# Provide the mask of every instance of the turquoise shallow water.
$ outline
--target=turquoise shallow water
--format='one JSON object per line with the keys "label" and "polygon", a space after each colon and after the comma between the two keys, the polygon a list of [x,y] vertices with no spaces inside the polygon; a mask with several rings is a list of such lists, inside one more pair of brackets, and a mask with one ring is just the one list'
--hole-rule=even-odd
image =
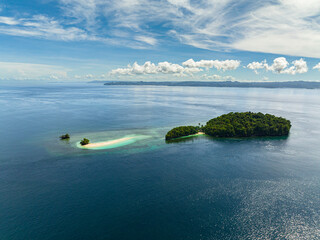
{"label": "turquoise shallow water", "polygon": [[[53,84],[38,86],[0,86],[0,135],[0,239],[200,239],[320,239],[319,227],[320,223],[320,91],[300,89],[254,89],[171,87],[123,87],[82,84],[64,85]],[[213,139],[206,136],[192,137],[169,143],[164,142],[164,134],[173,126],[203,124],[209,119],[231,111],[249,111],[267,112],[290,119],[293,125],[288,138]],[[136,141],[113,148],[92,150],[77,148],[76,143],[85,137],[95,142],[117,139],[126,136],[137,136]],[[59,141],[58,136],[67,132],[71,135],[70,141]]]}

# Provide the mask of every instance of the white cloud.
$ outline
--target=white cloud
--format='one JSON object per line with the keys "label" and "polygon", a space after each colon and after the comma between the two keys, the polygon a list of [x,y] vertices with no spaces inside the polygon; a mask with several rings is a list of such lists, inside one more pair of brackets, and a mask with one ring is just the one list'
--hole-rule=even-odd
{"label": "white cloud", "polygon": [[159,62],[157,65],[149,61],[147,61],[143,65],[139,65],[136,61],[131,67],[130,63],[126,68],[121,68],[115,69],[110,72],[111,75],[132,75],[153,74],[157,74],[161,73],[166,74],[174,74],[180,76],[191,75],[198,72],[202,71],[202,69],[194,67],[186,68],[178,64],[175,64],[167,62]]}
{"label": "white cloud", "polygon": [[12,25],[16,25],[20,23],[19,21],[14,18],[10,17],[8,17],[0,16],[0,22],[1,24]]}
{"label": "white cloud", "polygon": [[94,36],[90,36],[83,30],[79,28],[75,27],[65,27],[58,21],[43,15],[36,15],[30,18],[24,18],[0,17],[0,33],[8,35],[30,37],[43,38],[53,40],[75,41],[84,40],[98,40]]}
{"label": "white cloud", "polygon": [[308,72],[308,69],[306,61],[302,59],[298,60],[296,60],[291,63],[295,66],[294,67],[291,73],[292,74],[294,74],[299,73],[299,74]]}
{"label": "white cloud", "polygon": [[320,27],[319,23],[320,5],[320,1],[316,0],[310,0],[306,1],[302,0],[280,0],[278,1],[267,1],[253,11],[245,13],[244,17],[237,25],[237,30],[246,29],[240,38],[235,38],[229,47],[242,50],[273,53],[298,56],[315,57],[320,57],[320,49],[317,47],[320,40]]}
{"label": "white cloud", "polygon": [[69,69],[60,66],[41,64],[20,63],[18,62],[0,62],[0,69],[1,77],[7,79],[15,79],[19,80],[28,79],[66,79],[68,76]]}
{"label": "white cloud", "polygon": [[152,45],[152,46],[157,44],[157,40],[155,38],[147,36],[135,36],[135,38],[134,36],[135,40],[146,43],[150,45]]}
{"label": "white cloud", "polygon": [[273,64],[270,66],[266,65],[266,69],[272,71],[276,73],[286,73],[285,70],[285,69],[289,64],[286,59],[287,58],[281,57],[279,57],[273,60]]}
{"label": "white cloud", "polygon": [[203,78],[207,80],[218,80],[229,81],[233,81],[236,79],[232,76],[223,76],[215,74],[213,75],[209,75],[206,74],[202,75],[202,79]]}
{"label": "white cloud", "polygon": [[[19,36],[40,37],[58,40],[94,40],[136,48],[150,48],[159,42],[157,38],[166,39],[173,37],[186,44],[199,48],[215,50],[227,50],[232,49],[309,57],[320,57],[320,50],[318,46],[320,41],[320,0],[267,0],[263,1],[241,0],[212,0],[208,1],[172,0],[163,1],[151,0],[58,0],[64,17],[58,20],[48,19],[54,23],[39,22],[41,26],[23,26],[23,22],[31,20],[24,18],[14,18],[6,16],[0,17],[1,28],[0,33]],[[118,32],[126,32],[126,36],[119,36]],[[66,36],[66,32],[71,32],[70,37]]]}
{"label": "white cloud", "polygon": [[88,23],[97,17],[100,10],[114,28],[123,29],[144,35],[153,32],[152,26],[155,22],[160,26],[165,26],[165,29],[157,28],[157,34],[174,36],[182,42],[200,48],[217,50],[226,49],[234,49],[311,57],[320,57],[320,50],[318,46],[320,39],[320,27],[319,23],[320,5],[319,0],[269,0],[263,1],[239,0],[222,0],[200,1],[178,0],[159,1],[151,0],[125,0],[121,1],[113,0],[106,1],[100,0],[59,0],[64,3],[68,3],[69,10],[80,19],[88,19]]}
{"label": "white cloud", "polygon": [[289,62],[283,57],[279,57],[275,59],[274,59],[272,65],[268,65],[265,59],[263,62],[253,62],[248,64],[247,67],[249,69],[254,70],[255,73],[258,74],[258,69],[264,69],[267,71],[271,71],[275,73],[284,74],[290,74],[292,75],[306,73],[308,70],[307,64],[305,60],[301,58],[301,59],[293,61],[291,66],[289,68]]}
{"label": "white cloud", "polygon": [[74,79],[78,80],[87,81],[97,80],[99,81],[106,80],[107,78],[105,74],[100,74],[100,75],[88,73],[88,74],[82,75],[78,75],[78,74],[72,76],[74,77],[70,77],[70,79]]}
{"label": "white cloud", "polygon": [[186,69],[178,64],[174,64],[167,62],[160,62],[159,64],[158,62],[157,72],[168,74],[177,74],[181,73]]}
{"label": "white cloud", "polygon": [[[105,36],[95,29],[97,26],[93,24],[94,18],[86,15],[87,21],[93,21],[86,24],[86,26],[79,26],[79,20],[74,21],[58,20],[54,18],[51,18],[45,15],[35,15],[30,17],[23,17],[19,18],[15,17],[8,17],[0,16],[0,34],[15,36],[36,38],[63,41],[94,41],[101,42],[106,44],[119,45],[137,49],[144,49],[156,45],[158,41],[152,36],[147,34],[143,35],[139,34],[131,34],[131,35],[135,36],[130,39],[130,34],[127,34],[121,37],[116,34],[113,38]],[[114,31],[118,33],[122,31]]]}
{"label": "white cloud", "polygon": [[55,80],[59,80],[59,77],[55,75],[51,75],[50,78],[51,79]]}
{"label": "white cloud", "polygon": [[314,66],[313,69],[318,69],[320,72],[320,62]]}
{"label": "white cloud", "polygon": [[87,74],[85,77],[88,79],[91,79],[95,77],[91,74]]}
{"label": "white cloud", "polygon": [[116,74],[123,75],[127,75],[146,74],[153,74],[157,73],[157,68],[155,64],[150,62],[149,60],[142,65],[139,65],[136,61],[131,67],[130,63],[127,67],[128,68],[121,68],[115,69],[110,72],[112,76],[113,75],[118,75]]}
{"label": "white cloud", "polygon": [[181,64],[186,67],[201,68],[206,68],[208,69],[214,67],[218,70],[222,70],[224,71],[229,70],[233,70],[237,69],[240,65],[240,61],[236,60],[227,60],[223,61],[215,60],[201,60],[196,62],[192,59],[190,59],[186,61]]}
{"label": "white cloud", "polygon": [[99,0],[59,0],[61,7],[63,11],[66,16],[75,19],[77,23],[79,23],[84,22],[87,28],[89,28],[95,25],[96,25],[96,19],[98,16],[100,8],[104,6],[103,1]]}
{"label": "white cloud", "polygon": [[232,76],[226,76],[225,75],[224,80],[229,81],[233,81],[236,79]]}
{"label": "white cloud", "polygon": [[248,64],[247,67],[249,69],[254,70],[255,73],[258,74],[258,70],[257,72],[258,69],[262,69],[266,67],[266,61],[262,61],[264,62],[253,62]]}

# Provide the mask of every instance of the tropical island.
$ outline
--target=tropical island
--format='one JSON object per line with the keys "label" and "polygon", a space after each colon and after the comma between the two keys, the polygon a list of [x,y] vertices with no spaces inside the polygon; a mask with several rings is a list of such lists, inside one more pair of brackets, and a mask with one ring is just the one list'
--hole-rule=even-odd
{"label": "tropical island", "polygon": [[60,136],[60,139],[63,140],[70,139],[70,135],[67,133],[65,134]]}
{"label": "tropical island", "polygon": [[167,133],[165,137],[166,140],[171,140],[176,138],[199,134],[203,133],[213,137],[225,138],[240,137],[255,137],[278,136],[288,136],[291,126],[291,122],[285,118],[279,117],[269,114],[258,113],[248,112],[230,112],[230,113],[219,116],[208,121],[205,126],[182,126],[174,128]]}
{"label": "tropical island", "polygon": [[82,146],[87,145],[89,144],[90,140],[86,138],[82,138],[84,139],[80,141],[80,143]]}

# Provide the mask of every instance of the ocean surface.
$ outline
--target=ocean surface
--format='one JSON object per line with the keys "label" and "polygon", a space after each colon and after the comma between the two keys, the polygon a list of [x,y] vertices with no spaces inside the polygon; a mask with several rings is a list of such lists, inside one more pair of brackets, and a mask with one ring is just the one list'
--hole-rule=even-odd
{"label": "ocean surface", "polygon": [[[107,239],[183,240],[242,239],[320,239],[320,90],[292,89],[218,88],[146,86],[105,86],[97,84],[52,84],[17,86],[0,86],[0,240],[23,239],[37,240],[56,239]],[[209,119],[233,111],[250,111],[268,113],[287,118],[292,122],[291,134],[286,138],[215,139],[204,136],[199,136],[168,144],[164,140],[165,133],[174,126],[205,124]],[[113,140],[127,136],[138,136],[127,144],[119,144],[113,148],[91,150],[78,148],[77,144],[84,136],[92,142]],[[68,141],[60,141],[59,136],[68,132],[72,138]]]}

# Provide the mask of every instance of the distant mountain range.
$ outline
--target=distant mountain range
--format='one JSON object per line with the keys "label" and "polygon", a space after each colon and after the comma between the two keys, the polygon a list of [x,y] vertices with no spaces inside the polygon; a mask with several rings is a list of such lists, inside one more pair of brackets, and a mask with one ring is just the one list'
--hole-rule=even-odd
{"label": "distant mountain range", "polygon": [[93,81],[90,83],[104,83],[104,85],[121,86],[179,86],[202,87],[229,87],[252,88],[297,88],[312,89],[316,89],[320,88],[320,82],[298,81],[274,82],[249,82],[227,81],[220,82],[198,81],[185,81],[179,82],[175,81],[169,82],[170,81],[160,82],[155,82],[133,81],[110,81],[106,82],[98,81]]}

